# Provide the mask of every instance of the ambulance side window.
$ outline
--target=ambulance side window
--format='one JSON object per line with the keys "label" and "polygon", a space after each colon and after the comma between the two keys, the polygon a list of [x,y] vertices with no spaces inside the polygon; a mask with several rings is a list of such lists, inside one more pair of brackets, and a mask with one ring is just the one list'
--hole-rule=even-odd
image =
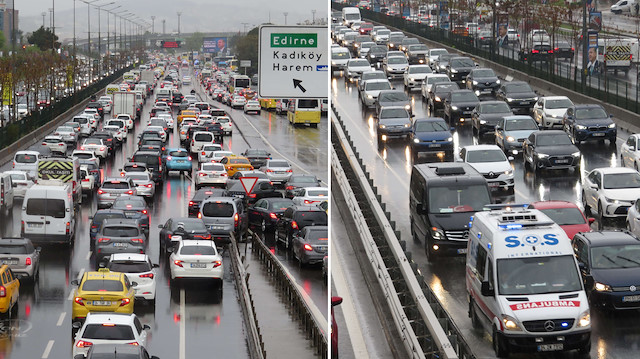
{"label": "ambulance side window", "polygon": [[478,253],[476,265],[476,273],[480,281],[484,281],[484,277],[485,271],[486,266],[487,252],[484,248],[479,245],[478,246]]}

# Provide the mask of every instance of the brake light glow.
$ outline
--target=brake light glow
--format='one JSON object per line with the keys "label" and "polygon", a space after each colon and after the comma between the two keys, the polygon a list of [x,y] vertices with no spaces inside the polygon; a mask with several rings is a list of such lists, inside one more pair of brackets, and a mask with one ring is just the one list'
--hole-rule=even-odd
{"label": "brake light glow", "polygon": [[99,189],[97,193],[100,194],[104,194],[104,191],[101,189]]}
{"label": "brake light glow", "polygon": [[212,262],[213,264],[213,268],[216,268],[222,265],[222,262],[220,261],[216,261]]}
{"label": "brake light glow", "polygon": [[91,342],[86,341],[82,340],[80,340],[76,343],[76,347],[80,348],[84,348],[92,346],[94,344]]}
{"label": "brake light glow", "polygon": [[239,216],[238,213],[235,213],[234,218],[234,227],[237,227],[238,225],[239,220]]}
{"label": "brake light glow", "polygon": [[276,214],[272,212],[272,213],[269,214],[270,218],[275,220],[279,219],[278,218]]}
{"label": "brake light glow", "polygon": [[141,238],[134,238],[130,240],[133,242],[136,243],[143,243],[143,239]]}
{"label": "brake light glow", "polygon": [[183,267],[182,263],[184,262],[180,260],[174,260],[174,263],[176,266]]}
{"label": "brake light glow", "polygon": [[193,201],[189,201],[189,206],[193,206],[194,204],[194,202]]}
{"label": "brake light glow", "polygon": [[153,186],[152,184],[146,184],[145,187],[150,188],[154,187]]}
{"label": "brake light glow", "polygon": [[120,306],[124,306],[129,304],[132,301],[128,298],[124,298],[120,300],[122,301],[121,302]]}
{"label": "brake light glow", "polygon": [[84,306],[84,298],[80,297],[75,297],[74,300],[75,303],[79,305]]}
{"label": "brake light glow", "polygon": [[148,278],[152,279],[154,278],[154,274],[152,273],[147,273],[145,274],[139,275],[139,277],[144,278]]}
{"label": "brake light glow", "polygon": [[145,209],[143,209],[142,212],[143,214],[147,214],[149,212]]}
{"label": "brake light glow", "polygon": [[126,194],[133,195],[133,190],[130,190],[126,192],[128,193]]}
{"label": "brake light glow", "polygon": [[299,228],[296,221],[292,221],[291,224],[292,229],[299,229]]}
{"label": "brake light glow", "polygon": [[98,238],[98,242],[106,242],[110,241],[110,238],[106,238],[102,237],[100,238]]}
{"label": "brake light glow", "polygon": [[32,261],[30,257],[27,257],[25,261],[25,265],[28,266],[30,266],[32,263]]}

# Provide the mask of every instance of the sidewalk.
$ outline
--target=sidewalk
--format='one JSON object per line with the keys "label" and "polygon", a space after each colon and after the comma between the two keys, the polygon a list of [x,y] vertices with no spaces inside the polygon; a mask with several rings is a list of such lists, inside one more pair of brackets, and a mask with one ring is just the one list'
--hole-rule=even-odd
{"label": "sidewalk", "polygon": [[264,272],[262,264],[252,257],[251,243],[240,243],[238,248],[241,256],[246,255],[245,263],[246,271],[250,274],[248,285],[250,289],[256,311],[256,316],[264,344],[267,358],[319,358],[314,349],[310,344],[303,331],[299,329],[299,324],[290,316],[287,304],[283,302],[279,294],[270,283],[270,278]]}

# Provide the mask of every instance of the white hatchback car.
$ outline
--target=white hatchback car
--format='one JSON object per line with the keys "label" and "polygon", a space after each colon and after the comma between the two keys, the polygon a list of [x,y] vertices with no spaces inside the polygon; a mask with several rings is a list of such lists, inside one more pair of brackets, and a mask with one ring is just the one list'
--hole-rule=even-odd
{"label": "white hatchback car", "polygon": [[247,114],[251,112],[253,112],[259,115],[261,112],[261,107],[259,101],[255,100],[249,100],[244,106],[244,113]]}
{"label": "white hatchback car", "polygon": [[106,267],[112,271],[124,273],[130,283],[138,283],[134,287],[136,301],[138,298],[146,300],[151,304],[155,304],[156,294],[156,269],[158,265],[152,263],[148,255],[135,253],[115,253],[110,256]]}
{"label": "white hatchback car", "polygon": [[247,101],[245,97],[240,95],[234,95],[231,101],[231,107],[235,109],[238,108],[243,108]]}
{"label": "white hatchback car", "polygon": [[307,187],[294,190],[294,196],[292,200],[294,204],[303,206],[308,205],[314,206],[319,204],[324,201],[329,201],[329,187]]}
{"label": "white hatchback car", "polygon": [[128,130],[133,130],[134,126],[134,122],[130,115],[126,114],[121,114],[117,116],[117,119],[121,119],[125,121]]}
{"label": "white hatchback car", "polygon": [[491,189],[504,189],[510,192],[514,192],[514,172],[510,162],[514,158],[508,158],[502,150],[497,145],[472,145],[463,147],[460,151],[460,159],[468,163],[480,173],[484,176]]}
{"label": "white hatchback car", "polygon": [[198,154],[198,162],[202,163],[203,162],[211,162],[211,157],[214,151],[222,151],[223,149],[222,145],[218,144],[205,144],[202,148],[200,152]]}
{"label": "white hatchback car", "polygon": [[593,169],[584,179],[582,185],[582,202],[586,214],[597,211],[598,218],[601,220],[605,217],[626,217],[629,209],[640,196],[640,173],[633,169],[622,167],[606,167]]}
{"label": "white hatchback car", "polygon": [[621,146],[620,152],[621,162],[622,166],[627,167],[633,168],[636,170],[640,170],[640,134],[631,134],[625,142]]}
{"label": "white hatchback car", "polygon": [[225,187],[228,181],[228,175],[224,165],[220,163],[206,162],[201,163],[199,168],[194,175],[194,179],[196,190],[203,186],[220,186]]}
{"label": "white hatchback car", "polygon": [[233,129],[232,121],[231,121],[230,117],[226,116],[219,116],[216,118],[216,122],[218,122],[221,126],[224,132],[224,135],[232,135]]}
{"label": "white hatchback car", "polygon": [[15,170],[5,171],[4,174],[10,176],[12,181],[13,191],[14,197],[24,198],[26,192],[30,187],[34,185],[34,182],[32,178],[27,172],[23,171]]}
{"label": "white hatchback car", "polygon": [[98,167],[100,166],[100,158],[97,157],[94,151],[88,150],[74,150],[71,156],[74,157],[87,161],[91,161],[93,163]]}
{"label": "white hatchback car", "polygon": [[147,324],[143,325],[135,314],[91,312],[87,314],[85,322],[76,334],[72,354],[74,358],[77,355],[86,355],[90,347],[94,344],[101,344],[105,343],[114,344],[128,344],[137,343],[134,345],[147,346],[147,332],[150,328]]}
{"label": "white hatchback car", "polygon": [[86,138],[80,147],[80,150],[85,151],[93,151],[97,157],[99,157],[103,160],[108,157],[108,147],[104,144],[102,139],[98,138]]}
{"label": "white hatchback car", "polygon": [[214,241],[208,240],[181,240],[178,245],[177,249],[171,254],[169,260],[171,276],[172,280],[184,278],[198,278],[222,280],[224,272],[222,256],[219,255]]}

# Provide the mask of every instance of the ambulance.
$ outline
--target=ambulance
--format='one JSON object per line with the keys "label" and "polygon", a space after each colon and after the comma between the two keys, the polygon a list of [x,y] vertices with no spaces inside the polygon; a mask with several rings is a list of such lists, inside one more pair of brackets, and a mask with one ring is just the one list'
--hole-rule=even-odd
{"label": "ambulance", "polygon": [[591,332],[590,309],[570,240],[562,229],[541,211],[520,206],[491,205],[491,210],[478,212],[471,218],[466,260],[466,285],[469,303],[469,314],[474,328],[487,330],[492,336],[494,350],[497,357],[502,358],[516,352],[557,352],[577,349],[580,354],[588,355],[591,347]]}

